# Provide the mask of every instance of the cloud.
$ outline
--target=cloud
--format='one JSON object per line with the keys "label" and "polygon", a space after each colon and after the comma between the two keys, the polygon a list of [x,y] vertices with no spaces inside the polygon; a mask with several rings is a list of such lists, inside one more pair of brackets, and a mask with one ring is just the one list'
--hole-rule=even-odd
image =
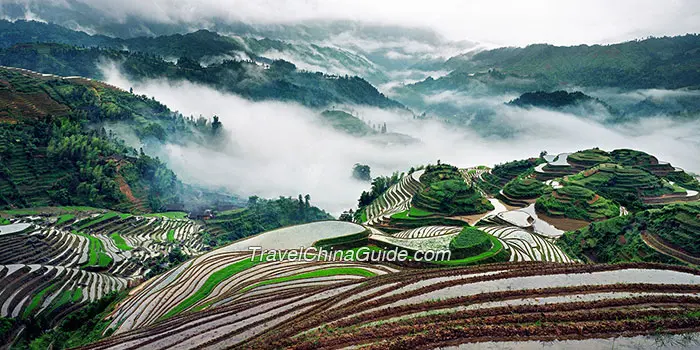
{"label": "cloud", "polygon": [[[73,3],[82,3],[99,9],[104,18],[122,23],[131,16],[164,23],[186,23],[204,25],[218,21],[244,21],[252,23],[278,24],[314,20],[356,20],[370,23],[432,28],[453,40],[467,39],[503,45],[524,45],[535,42],[545,42],[563,45],[586,43],[608,43],[650,36],[675,35],[699,31],[700,21],[699,3],[692,0],[660,1],[650,0],[580,0],[576,1],[536,0],[525,1],[513,0],[466,1],[456,0],[415,1],[337,0],[287,0],[265,1],[231,0],[191,0],[186,2],[171,0],[138,1],[86,0],[48,0],[50,4],[69,6]],[[6,0],[11,3],[31,3],[41,7],[47,0]]]}
{"label": "cloud", "polygon": [[[421,140],[420,144],[383,146],[365,139],[353,137],[323,126],[318,112],[295,104],[276,102],[254,102],[192,83],[157,80],[140,83],[127,81],[113,66],[105,66],[108,82],[126,88],[133,86],[136,93],[149,95],[186,115],[219,115],[231,141],[226,145],[215,149],[189,144],[183,145],[169,144],[162,148],[159,154],[183,180],[216,188],[223,188],[242,196],[257,195],[266,197],[289,196],[310,193],[315,204],[337,215],[343,210],[355,206],[359,193],[369,185],[350,178],[353,163],[370,164],[373,176],[389,174],[394,171],[406,171],[412,166],[442,161],[463,167],[484,164],[488,165],[535,156],[543,149],[552,153],[574,151],[591,147],[640,149],[692,171],[700,171],[700,144],[694,139],[700,130],[700,125],[676,123],[662,117],[645,120],[639,123],[609,127],[592,120],[567,114],[537,109],[526,110],[498,104],[494,106],[498,122],[517,130],[513,138],[486,138],[467,128],[460,128],[434,120],[417,120],[410,115],[373,108],[355,107],[356,114],[369,123],[387,123],[388,130],[409,135]],[[438,98],[445,102],[452,97],[444,95]],[[485,104],[494,105],[493,101],[487,100]]]}

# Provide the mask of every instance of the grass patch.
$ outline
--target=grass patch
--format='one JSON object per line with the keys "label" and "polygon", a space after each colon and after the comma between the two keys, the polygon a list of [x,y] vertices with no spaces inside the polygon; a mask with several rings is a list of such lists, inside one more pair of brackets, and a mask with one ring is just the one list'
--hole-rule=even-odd
{"label": "grass patch", "polygon": [[39,213],[40,212],[35,209],[12,209],[8,210],[4,210],[0,212],[0,213],[8,215],[18,216],[27,215],[38,215]]}
{"label": "grass patch", "polygon": [[111,257],[110,257],[104,252],[104,248],[101,241],[97,238],[83,233],[78,231],[73,231],[73,233],[87,238],[89,241],[89,258],[87,263],[82,267],[92,266],[107,267],[112,261]]}
{"label": "grass patch", "polygon": [[464,227],[460,233],[451,240],[449,246],[454,258],[459,259],[463,259],[478,255],[490,249],[492,245],[492,241],[489,237],[490,235],[474,227]]}
{"label": "grass patch", "polygon": [[174,229],[170,229],[167,233],[167,240],[168,242],[175,243],[175,238],[174,233],[175,235],[175,231]]}
{"label": "grass patch", "polygon": [[0,217],[0,225],[8,225],[12,222],[6,218],[4,218]]}
{"label": "grass patch", "polygon": [[480,254],[461,259],[457,259],[445,261],[434,261],[435,264],[450,266],[467,265],[472,265],[478,263],[486,263],[506,261],[509,259],[509,254],[500,241],[495,237],[491,235],[487,235],[491,243],[491,249]]}
{"label": "grass patch", "polygon": [[261,261],[253,261],[250,259],[246,259],[233,264],[213,273],[197,291],[161,317],[162,320],[178,314],[186,310],[210,294],[213,289],[220,283],[240,272],[257,265]]}
{"label": "grass patch", "polygon": [[376,274],[367,270],[359,268],[344,268],[331,268],[318,270],[294,275],[281,277],[263,281],[247,287],[241,290],[242,293],[257,287],[273,284],[296,280],[331,276],[340,275],[353,275],[367,277],[371,277],[376,276]]}
{"label": "grass patch", "polygon": [[72,297],[72,301],[73,303],[77,303],[81,301],[83,297],[83,292],[82,288],[78,287],[74,292]]}
{"label": "grass patch", "polygon": [[124,251],[128,251],[133,249],[133,247],[129,246],[126,242],[119,234],[119,233],[115,232],[110,235],[110,238],[114,241],[117,248]]}
{"label": "grass patch", "polygon": [[148,217],[163,217],[171,219],[185,219],[189,216],[186,212],[182,212],[176,211],[178,212],[168,212],[156,213],[146,214],[143,216]]}
{"label": "grass patch", "polygon": [[27,318],[41,303],[44,299],[45,295],[55,290],[59,286],[54,283],[45,288],[35,295],[32,299],[30,303],[25,310],[23,314],[24,318]]}
{"label": "grass patch", "polygon": [[75,215],[73,214],[66,214],[59,216],[55,224],[57,226],[61,225],[75,218]]}

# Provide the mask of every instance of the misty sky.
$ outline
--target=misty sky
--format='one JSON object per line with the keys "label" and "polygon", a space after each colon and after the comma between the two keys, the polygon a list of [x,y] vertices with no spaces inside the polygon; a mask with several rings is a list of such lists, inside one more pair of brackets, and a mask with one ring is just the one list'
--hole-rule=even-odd
{"label": "misty sky", "polygon": [[[571,1],[549,0],[493,0],[485,1],[451,0],[414,1],[392,0],[192,0],[188,1],[166,0],[125,0],[121,1],[105,0],[75,0],[102,9],[107,17],[122,19],[129,15],[169,22],[205,23],[213,18],[232,20],[242,20],[254,23],[286,23],[306,20],[327,19],[346,19],[370,22],[432,28],[452,40],[470,40],[497,45],[522,45],[545,42],[562,45],[585,43],[610,43],[651,36],[676,35],[700,31],[700,1],[686,0],[651,1],[647,0],[599,0]],[[43,0],[63,4],[65,0]]]}

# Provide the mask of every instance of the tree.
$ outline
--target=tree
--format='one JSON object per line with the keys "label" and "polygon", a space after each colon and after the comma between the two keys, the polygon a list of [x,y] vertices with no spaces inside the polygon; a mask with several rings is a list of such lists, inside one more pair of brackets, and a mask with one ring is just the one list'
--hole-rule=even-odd
{"label": "tree", "polygon": [[353,222],[354,218],[354,213],[353,209],[350,209],[345,211],[340,215],[339,220],[342,221]]}
{"label": "tree", "polygon": [[214,115],[213,118],[213,120],[211,124],[213,134],[216,135],[219,133],[222,126],[222,124],[220,121],[218,116]]}
{"label": "tree", "polygon": [[382,134],[386,134],[387,133],[387,129],[386,122],[384,122],[381,128],[381,132]]}
{"label": "tree", "polygon": [[357,163],[356,163],[353,168],[352,176],[356,179],[362,181],[366,181],[368,182],[372,180],[370,171],[371,171],[369,166]]}
{"label": "tree", "polygon": [[308,208],[310,207],[310,201],[311,197],[310,194],[306,194],[304,198],[305,200],[305,208],[309,209]]}

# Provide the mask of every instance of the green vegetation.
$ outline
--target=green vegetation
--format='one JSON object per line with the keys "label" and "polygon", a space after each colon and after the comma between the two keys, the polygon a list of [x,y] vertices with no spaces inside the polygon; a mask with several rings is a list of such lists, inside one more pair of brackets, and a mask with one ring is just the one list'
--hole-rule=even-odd
{"label": "green vegetation", "polygon": [[519,176],[532,172],[535,166],[545,161],[540,158],[529,158],[531,159],[518,160],[496,165],[490,172],[482,174],[481,179],[476,179],[476,185],[485,192],[495,196],[500,192],[507,183]]}
{"label": "green vegetation", "polygon": [[[99,67],[99,63],[104,60],[120,61],[122,72],[134,81],[157,78],[198,83],[239,95],[252,100],[277,100],[295,102],[312,107],[325,107],[338,104],[366,105],[383,108],[405,108],[401,104],[386,97],[367,81],[357,76],[339,76],[298,70],[294,64],[283,60],[275,60],[270,63],[268,68],[262,67],[251,61],[225,60],[221,62],[203,66],[192,57],[180,56],[177,62],[168,61],[158,56],[140,52],[100,48],[84,48],[63,44],[44,43],[15,45],[8,48],[0,49],[0,65],[19,67],[41,72],[49,72],[63,76],[81,76],[103,80],[105,77]],[[250,75],[255,75],[257,79],[250,79]],[[219,37],[215,32],[212,36]]]}
{"label": "green vegetation", "polygon": [[314,246],[319,248],[339,250],[340,249],[345,249],[359,247],[368,245],[369,230],[365,230],[365,231],[349,235],[342,236],[333,238],[323,239],[315,242]]}
{"label": "green vegetation", "polygon": [[[42,318],[31,319],[24,321],[26,328],[12,348],[21,349],[62,349],[79,347],[96,341],[112,334],[113,329],[107,329],[111,321],[105,319],[108,314],[112,312],[117,303],[127,296],[127,290],[120,293],[114,292],[107,295],[101,299],[87,304],[84,307],[70,313],[54,328],[43,326],[50,321]],[[79,300],[77,296],[82,296],[82,292],[80,288],[74,292],[65,294],[69,296],[68,302]]]}
{"label": "green vegetation", "polygon": [[10,336],[13,329],[15,325],[15,320],[11,318],[8,318],[0,317],[0,342],[4,344],[8,344],[10,340]]}
{"label": "green vegetation", "polygon": [[337,268],[331,268],[321,269],[303,273],[287,276],[266,280],[244,288],[240,292],[242,293],[257,287],[267,285],[302,279],[323,277],[341,275],[353,275],[367,277],[372,277],[377,275],[370,271],[360,268],[351,268],[339,267]]}
{"label": "green vegetation", "polygon": [[93,266],[97,266],[103,268],[108,267],[110,263],[111,265],[112,259],[110,256],[105,253],[104,248],[101,241],[96,237],[77,231],[72,231],[72,233],[85,237],[89,240],[89,257],[88,261],[83,267]]}
{"label": "green vegetation", "polygon": [[607,199],[598,195],[594,192],[583,187],[571,185],[554,190],[551,194],[547,194],[537,199],[535,207],[539,211],[551,216],[563,216],[568,218],[577,219],[588,221],[593,221],[615,217],[619,215],[619,206]]}
{"label": "green vegetation", "polygon": [[576,185],[588,188],[609,199],[622,204],[629,208],[639,208],[644,207],[640,197],[649,197],[672,193],[674,190],[664,185],[659,178],[648,172],[638,168],[606,163],[584,171],[572,176],[568,176],[564,183],[570,185]]}
{"label": "green vegetation", "polygon": [[672,172],[668,174],[665,178],[670,181],[672,181],[676,184],[681,186],[684,188],[697,191],[700,191],[700,183],[697,178],[690,175],[684,171],[680,171],[678,172]]}
{"label": "green vegetation", "polygon": [[300,195],[297,200],[290,197],[283,197],[273,200],[262,199],[256,196],[250,197],[247,208],[219,213],[215,219],[205,220],[206,232],[203,237],[204,242],[212,246],[219,246],[246,237],[281,227],[325,220],[335,220],[332,216],[320,209],[310,204],[310,195],[304,198]]}
{"label": "green vegetation", "polygon": [[363,121],[356,117],[346,112],[338,110],[326,110],[321,113],[324,123],[340,131],[356,136],[363,136],[375,134],[378,132],[372,128]]}
{"label": "green vegetation", "polygon": [[[375,200],[390,187],[398,182],[402,179],[403,175],[396,172],[389,176],[380,176],[373,179],[371,184],[371,188],[369,192],[365,191],[362,192],[360,197],[358,200],[358,207],[361,209],[356,212],[359,212],[366,206],[370,204]],[[363,222],[367,220],[361,221]]]}
{"label": "green vegetation", "polygon": [[23,312],[23,317],[26,318],[42,303],[44,299],[47,294],[52,292],[58,287],[56,284],[52,284],[42,290],[33,297],[29,305],[25,309],[24,314]]}
{"label": "green vegetation", "polygon": [[93,219],[86,219],[81,221],[76,224],[78,229],[82,230],[91,226],[94,226],[107,220],[108,220],[119,217],[118,213],[114,212],[109,212],[104,214],[103,214]]}
{"label": "green vegetation", "polygon": [[475,214],[487,212],[494,209],[493,205],[477,190],[472,186],[467,185],[462,179],[458,180],[448,180],[431,183],[427,188],[416,195],[412,201],[412,205],[420,209],[449,216]]}
{"label": "green vegetation", "polygon": [[175,212],[152,213],[143,215],[146,217],[163,217],[171,219],[187,219],[189,215],[185,212],[177,211],[173,211]]}
{"label": "green vegetation", "polygon": [[133,247],[129,246],[126,242],[120,235],[119,233],[115,232],[111,234],[110,233],[110,238],[114,241],[117,248],[124,251],[128,251],[133,249]]}
{"label": "green vegetation", "polygon": [[0,218],[0,225],[7,225],[11,223],[9,219],[1,217]]}
{"label": "green vegetation", "polygon": [[631,261],[638,261],[674,263],[680,262],[668,255],[660,253],[648,246],[640,237],[644,233],[652,235],[662,242],[673,249],[700,258],[700,236],[696,233],[700,232],[700,203],[696,202],[667,205],[662,208],[645,210],[633,215],[618,217],[600,222],[596,222],[583,229],[565,233],[556,243],[570,255],[583,259],[587,258],[600,263],[611,263]]}
{"label": "green vegetation", "polygon": [[72,300],[70,300],[74,303],[80,302],[83,298],[83,292],[82,288],[78,287],[73,293]]}
{"label": "green vegetation", "polygon": [[616,87],[626,89],[661,88],[670,89],[697,86],[700,76],[693,66],[696,57],[688,53],[700,45],[700,35],[689,34],[685,36],[653,38],[610,45],[584,45],[565,47],[542,44],[529,45],[523,48],[502,48],[485,51],[466,57],[456,56],[447,61],[446,66],[456,71],[443,78],[445,83],[457,84],[451,78],[460,77],[466,73],[482,72],[490,69],[497,70],[500,74],[516,77],[527,77],[537,80],[543,88],[554,89],[564,82],[569,86]]}
{"label": "green vegetation", "polygon": [[616,149],[618,150],[613,150],[610,154],[614,162],[622,165],[629,166],[642,166],[659,163],[655,157],[644,152],[630,149]]}
{"label": "green vegetation", "polygon": [[492,245],[492,242],[488,234],[474,227],[464,227],[460,233],[451,240],[449,246],[453,259],[462,259],[480,254],[490,249]]}
{"label": "green vegetation", "polygon": [[456,167],[444,164],[427,166],[420,179],[426,187],[412,198],[412,206],[421,211],[414,211],[419,217],[426,213],[434,213],[447,216],[475,214],[479,213],[483,213],[493,209],[493,205],[485,198],[481,194],[473,185],[467,185]]}
{"label": "green vegetation", "polygon": [[168,312],[162,317],[163,319],[171,317],[180,313],[186,310],[210,294],[213,289],[220,283],[238,273],[254,266],[260,262],[259,260],[253,261],[250,259],[246,259],[235,263],[213,273],[205,282],[200,289]]}
{"label": "green vegetation", "polygon": [[174,233],[175,235],[175,231],[176,230],[172,229],[167,232],[167,236],[166,238],[168,242],[173,243],[176,241],[175,238]]}
{"label": "green vegetation", "polygon": [[419,218],[434,216],[437,214],[427,211],[414,207],[410,207],[409,210],[392,215],[392,218],[402,219]]}
{"label": "green vegetation", "polygon": [[597,165],[601,163],[607,163],[611,161],[610,155],[606,152],[599,149],[595,148],[576,152],[567,156],[567,161],[575,164],[580,165],[587,167],[593,166]]}
{"label": "green vegetation", "polygon": [[507,196],[514,199],[531,199],[536,198],[551,191],[552,188],[533,178],[521,177],[517,177],[506,184],[502,192]]}
{"label": "green vegetation", "polygon": [[491,248],[477,255],[468,256],[461,259],[454,259],[454,255],[452,260],[438,261],[433,262],[439,265],[454,266],[460,266],[478,264],[492,263],[508,261],[510,255],[503,245],[500,240],[493,236],[487,234],[488,240],[489,238]]}
{"label": "green vegetation", "polygon": [[[103,123],[118,122],[142,138],[167,139],[192,139],[209,128],[206,122],[200,123],[168,110],[165,106],[150,98],[135,95],[100,84],[41,78],[6,69],[0,69],[0,80],[7,82],[0,87],[3,95],[0,114],[8,122],[0,124],[0,208],[19,207],[41,207],[59,205],[83,205],[124,211],[143,212],[162,209],[169,204],[175,204],[187,189],[161,161],[127,146],[112,133],[108,133],[103,127]],[[122,188],[129,188],[130,192],[122,193]]]}
{"label": "green vegetation", "polygon": [[55,224],[57,226],[59,226],[65,223],[74,219],[76,215],[72,214],[65,214],[60,216],[59,216]]}
{"label": "green vegetation", "polygon": [[576,106],[588,102],[600,102],[600,101],[579,91],[570,92],[559,90],[560,91],[549,92],[541,91],[524,93],[519,97],[509,102],[508,104],[523,107],[530,107],[528,106],[556,109],[571,106]]}

